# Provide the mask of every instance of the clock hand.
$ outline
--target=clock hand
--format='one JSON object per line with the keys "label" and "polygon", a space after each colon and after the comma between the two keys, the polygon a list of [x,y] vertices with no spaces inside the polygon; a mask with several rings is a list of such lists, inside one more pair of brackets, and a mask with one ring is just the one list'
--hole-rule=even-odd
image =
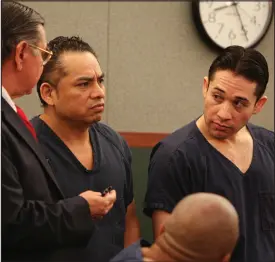
{"label": "clock hand", "polygon": [[245,15],[249,18],[251,19],[251,17],[247,12],[246,10],[239,6],[238,6],[240,11],[241,9]]}
{"label": "clock hand", "polygon": [[247,41],[248,41],[247,32],[245,31],[243,23],[239,12],[238,7],[237,5],[239,4],[235,2],[232,2],[236,4],[234,6],[240,22],[242,31],[243,31]]}
{"label": "clock hand", "polygon": [[224,9],[225,9],[231,6],[235,6],[238,4],[234,2],[231,3],[224,6],[218,7],[212,10],[217,11]]}

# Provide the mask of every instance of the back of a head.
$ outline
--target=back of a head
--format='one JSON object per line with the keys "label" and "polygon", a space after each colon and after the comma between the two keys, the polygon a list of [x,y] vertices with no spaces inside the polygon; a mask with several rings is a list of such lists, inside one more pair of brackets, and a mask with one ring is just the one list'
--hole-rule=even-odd
{"label": "back of a head", "polygon": [[237,75],[239,75],[257,84],[255,94],[258,99],[264,94],[269,78],[269,74],[268,65],[266,60],[264,56],[258,51],[252,48],[244,48],[240,46],[229,46],[228,48],[224,49],[220,55],[213,61],[209,69],[208,75],[209,81],[213,80],[215,73],[220,70],[229,70],[233,72]]}
{"label": "back of a head", "polygon": [[164,225],[165,229],[161,240],[159,244],[165,249],[169,256],[175,259],[175,261],[198,262],[221,262],[224,257],[231,254],[235,246],[239,235],[238,216],[235,209],[227,199],[217,195],[209,193],[197,193],[189,196],[180,201],[173,211],[172,214]]}
{"label": "back of a head", "polygon": [[24,40],[36,45],[39,40],[39,36],[38,25],[44,25],[44,20],[40,14],[35,11],[31,8],[24,5],[20,3],[12,1],[2,1],[2,11],[1,20],[2,34],[1,61],[3,65],[6,60],[10,57],[17,44]]}

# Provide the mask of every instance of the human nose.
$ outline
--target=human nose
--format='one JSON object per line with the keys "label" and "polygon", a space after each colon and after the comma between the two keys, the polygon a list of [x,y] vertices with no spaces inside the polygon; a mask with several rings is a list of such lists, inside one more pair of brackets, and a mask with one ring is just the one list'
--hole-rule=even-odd
{"label": "human nose", "polygon": [[224,121],[224,120],[228,120],[231,119],[231,105],[230,107],[229,103],[223,102],[225,103],[221,104],[220,108],[217,114],[217,115],[220,119]]}
{"label": "human nose", "polygon": [[98,82],[97,79],[96,79],[94,88],[91,91],[91,97],[94,98],[99,98],[104,99],[105,97],[105,88],[103,84]]}

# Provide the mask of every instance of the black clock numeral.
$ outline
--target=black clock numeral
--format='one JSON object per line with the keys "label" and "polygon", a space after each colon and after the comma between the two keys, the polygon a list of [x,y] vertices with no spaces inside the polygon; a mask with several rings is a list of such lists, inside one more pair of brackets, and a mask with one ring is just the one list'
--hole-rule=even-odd
{"label": "black clock numeral", "polygon": [[266,6],[267,5],[263,2],[257,2],[255,5],[254,9],[253,10],[253,11],[257,11],[257,12],[261,10],[261,8],[265,8]]}
{"label": "black clock numeral", "polygon": [[246,36],[247,36],[248,30],[247,29],[247,25],[243,25],[241,35]]}
{"label": "black clock numeral", "polygon": [[260,2],[257,2],[253,10],[256,11],[260,11],[261,9],[261,7]]}
{"label": "black clock numeral", "polygon": [[232,31],[234,30],[230,30],[229,35],[228,33],[228,37],[231,41],[235,39],[236,39],[236,34]]}
{"label": "black clock numeral", "polygon": [[256,24],[256,16],[252,16],[250,22],[251,20],[251,24],[252,22],[255,26]]}
{"label": "black clock numeral", "polygon": [[221,32],[224,26],[224,23],[219,23],[217,24],[221,27],[220,28],[218,32],[218,33],[222,33]]}
{"label": "black clock numeral", "polygon": [[224,23],[218,23],[219,27],[219,29],[217,35],[214,37],[217,38],[219,36],[224,27]]}
{"label": "black clock numeral", "polygon": [[214,23],[216,22],[216,13],[215,12],[211,12],[210,14],[209,12],[208,20],[209,22]]}

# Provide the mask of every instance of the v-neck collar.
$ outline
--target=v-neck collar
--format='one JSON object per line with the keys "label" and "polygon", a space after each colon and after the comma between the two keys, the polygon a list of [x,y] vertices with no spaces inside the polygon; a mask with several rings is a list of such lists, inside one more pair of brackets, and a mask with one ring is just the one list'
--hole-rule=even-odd
{"label": "v-neck collar", "polygon": [[[72,159],[82,172],[84,172],[88,174],[92,174],[96,172],[98,170],[99,160],[98,153],[94,144],[95,144],[95,138],[93,135],[92,128],[89,129],[89,134],[90,142],[92,147],[93,153],[93,167],[92,169],[88,169],[82,164],[68,147],[58,135],[52,130],[50,126],[38,116],[37,115],[37,120],[41,122],[44,128],[46,128],[46,129],[56,141],[61,146],[65,149],[71,159]],[[38,132],[38,140],[40,134]]]}
{"label": "v-neck collar", "polygon": [[195,122],[194,123],[197,131],[199,134],[199,135],[204,142],[206,142],[207,146],[212,149],[215,154],[221,157],[230,164],[232,168],[236,170],[242,177],[246,177],[247,175],[250,171],[253,166],[253,165],[255,158],[255,150],[256,144],[257,144],[253,135],[253,133],[249,125],[250,124],[246,125],[248,131],[251,136],[253,143],[253,147],[252,158],[249,166],[245,172],[241,171],[237,165],[236,165],[228,158],[223,154],[214,146],[210,143],[202,133],[198,127],[195,120]]}

